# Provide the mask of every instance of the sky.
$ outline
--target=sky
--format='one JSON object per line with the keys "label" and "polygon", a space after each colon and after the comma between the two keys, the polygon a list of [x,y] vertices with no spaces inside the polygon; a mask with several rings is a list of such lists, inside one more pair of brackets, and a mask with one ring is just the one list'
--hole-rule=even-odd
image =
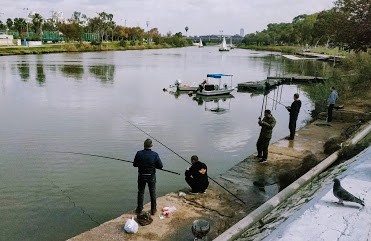
{"label": "sky", "polygon": [[63,12],[64,18],[70,18],[73,12],[77,11],[87,15],[89,17],[93,17],[97,16],[97,12],[104,12],[113,14],[116,24],[130,27],[134,27],[138,26],[146,30],[148,21],[148,29],[157,27],[160,33],[165,34],[169,32],[174,33],[181,32],[186,35],[185,26],[189,28],[187,35],[192,36],[215,34],[230,35],[239,34],[242,27],[245,34],[251,33],[265,29],[269,23],[291,22],[294,17],[303,14],[310,14],[325,10],[332,8],[334,4],[334,0],[223,0],[114,0],[24,0],[20,1],[8,0],[0,0],[0,20],[5,22],[7,18],[26,17],[30,11],[38,12],[45,18],[50,18],[52,11]]}

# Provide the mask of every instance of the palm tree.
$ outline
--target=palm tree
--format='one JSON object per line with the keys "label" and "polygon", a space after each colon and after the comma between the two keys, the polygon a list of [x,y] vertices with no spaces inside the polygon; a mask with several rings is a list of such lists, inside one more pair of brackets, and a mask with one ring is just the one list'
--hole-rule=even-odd
{"label": "palm tree", "polygon": [[35,13],[32,17],[32,21],[33,27],[35,31],[36,35],[37,36],[41,37],[42,35],[42,26],[43,20],[42,16],[38,13]]}
{"label": "palm tree", "polygon": [[15,29],[18,31],[20,37],[23,38],[23,33],[26,29],[27,24],[24,18],[15,18],[14,21],[14,25]]}

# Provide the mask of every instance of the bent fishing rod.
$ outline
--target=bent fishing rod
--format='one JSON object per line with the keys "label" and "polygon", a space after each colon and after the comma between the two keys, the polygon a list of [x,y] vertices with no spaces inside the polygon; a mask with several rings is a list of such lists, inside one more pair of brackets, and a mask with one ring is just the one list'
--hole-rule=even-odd
{"label": "bent fishing rod", "polygon": [[[153,139],[163,146],[176,155],[189,164],[191,164],[191,163],[174,151],[157,139],[134,124],[129,121],[126,121],[130,124],[139,130]],[[219,186],[241,202],[246,205],[246,203],[235,195],[228,190],[220,184],[215,180],[209,176],[207,177]]]}
{"label": "bent fishing rod", "polygon": [[[99,155],[84,153],[76,152],[72,152],[56,151],[52,151],[50,152],[59,153],[69,154],[82,155],[96,157],[100,157],[102,158],[116,160],[131,163],[135,163],[132,161],[130,161],[122,159],[111,157]],[[176,172],[164,169],[157,169],[159,170],[175,174],[180,175],[182,174]]]}

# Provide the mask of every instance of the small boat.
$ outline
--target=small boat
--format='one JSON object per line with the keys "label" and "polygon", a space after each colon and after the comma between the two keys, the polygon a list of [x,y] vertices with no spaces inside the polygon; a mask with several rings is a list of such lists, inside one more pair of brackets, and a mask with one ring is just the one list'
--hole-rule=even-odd
{"label": "small boat", "polygon": [[199,44],[199,48],[202,48],[203,46],[202,39],[200,37]]}
{"label": "small boat", "polygon": [[271,79],[266,79],[266,80],[251,82],[246,82],[240,83],[237,85],[238,91],[250,91],[248,90],[257,91],[265,91],[273,88],[281,84],[281,82],[277,80]]}
{"label": "small boat", "polygon": [[219,51],[229,51],[230,50],[227,45],[226,42],[225,37],[223,37],[223,40],[221,45],[219,49]]}
{"label": "small boat", "polygon": [[182,84],[182,81],[179,79],[177,79],[174,84],[175,88],[176,86],[176,91],[185,91],[189,92],[190,91],[195,91],[199,88],[195,83],[191,85],[186,84]]}
{"label": "small boat", "polygon": [[[208,96],[223,95],[230,94],[234,89],[234,87],[232,87],[232,79],[233,75],[227,74],[207,74],[207,78],[206,82],[200,85],[196,93],[197,95]],[[222,77],[230,77],[230,85],[224,82],[223,84],[221,83]],[[218,82],[214,84],[210,82],[212,80],[218,80]]]}

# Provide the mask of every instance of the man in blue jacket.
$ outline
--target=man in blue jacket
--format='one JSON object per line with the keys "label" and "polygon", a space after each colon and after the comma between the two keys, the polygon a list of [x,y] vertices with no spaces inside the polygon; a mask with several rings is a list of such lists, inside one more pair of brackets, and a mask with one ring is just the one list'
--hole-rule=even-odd
{"label": "man in blue jacket", "polygon": [[336,87],[331,87],[330,91],[332,92],[330,94],[327,101],[328,103],[328,111],[327,122],[331,122],[333,118],[332,116],[335,103],[338,98],[338,94],[335,88]]}
{"label": "man in blue jacket", "polygon": [[151,202],[151,215],[155,214],[157,210],[156,197],[156,169],[162,169],[163,165],[159,157],[158,153],[151,150],[152,144],[152,140],[147,138],[144,142],[144,150],[138,151],[135,156],[133,164],[134,167],[138,167],[138,192],[136,213],[139,214],[143,211],[143,207],[144,192],[147,182],[149,190]]}

